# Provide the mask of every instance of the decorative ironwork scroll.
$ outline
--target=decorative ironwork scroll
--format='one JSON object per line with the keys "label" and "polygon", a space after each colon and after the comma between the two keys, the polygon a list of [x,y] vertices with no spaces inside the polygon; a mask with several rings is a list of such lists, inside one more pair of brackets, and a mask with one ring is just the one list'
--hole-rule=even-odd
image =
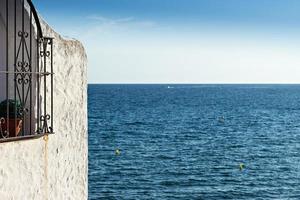
{"label": "decorative ironwork scroll", "polygon": [[1,118],[0,121],[0,138],[8,138],[9,134],[10,133],[6,130],[3,129],[5,129],[4,125],[5,127],[5,122],[6,122],[4,118]]}

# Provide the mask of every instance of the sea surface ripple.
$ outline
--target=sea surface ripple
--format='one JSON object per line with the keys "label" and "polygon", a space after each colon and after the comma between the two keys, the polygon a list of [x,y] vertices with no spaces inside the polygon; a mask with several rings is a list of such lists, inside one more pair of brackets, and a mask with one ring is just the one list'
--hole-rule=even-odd
{"label": "sea surface ripple", "polygon": [[[172,199],[248,199],[300,199],[300,85],[89,85],[88,92],[89,132],[89,199],[153,199],[157,200]],[[240,170],[240,164],[245,165]]]}

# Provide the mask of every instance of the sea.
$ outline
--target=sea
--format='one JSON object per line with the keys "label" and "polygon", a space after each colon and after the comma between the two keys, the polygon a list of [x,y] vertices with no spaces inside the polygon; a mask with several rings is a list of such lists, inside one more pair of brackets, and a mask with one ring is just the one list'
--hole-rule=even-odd
{"label": "sea", "polygon": [[182,85],[170,84],[140,85],[128,84],[120,85],[116,84],[112,85],[88,85],[89,159],[88,182],[89,200],[121,200],[126,199],[151,200],[238,199],[300,199],[300,85]]}

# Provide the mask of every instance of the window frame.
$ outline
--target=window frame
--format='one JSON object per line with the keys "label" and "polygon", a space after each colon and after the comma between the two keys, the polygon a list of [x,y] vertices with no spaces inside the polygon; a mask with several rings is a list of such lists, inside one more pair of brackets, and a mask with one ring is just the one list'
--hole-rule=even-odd
{"label": "window frame", "polygon": [[[49,134],[53,134],[53,86],[54,82],[53,63],[53,42],[54,38],[48,37],[44,37],[38,15],[31,1],[32,0],[6,0],[4,5],[5,9],[4,18],[6,25],[5,35],[6,43],[3,48],[5,52],[5,70],[0,71],[0,82],[2,77],[5,77],[6,87],[4,104],[6,107],[0,116],[0,143],[41,137]],[[18,136],[17,131],[10,131],[12,126],[16,126],[19,119],[23,125]],[[24,129],[27,124],[29,120],[29,131]],[[17,102],[20,102],[20,110],[17,109]],[[10,136],[11,132],[15,132],[15,136]],[[13,53],[10,52],[11,50],[10,46],[13,46]],[[13,103],[12,110],[9,105]],[[14,96],[9,94],[14,92]],[[28,103],[28,98],[30,98],[30,103]],[[13,37],[12,41],[8,38]],[[17,117],[20,113],[21,118]],[[9,62],[13,59],[13,63]],[[29,109],[29,115],[27,113]]]}

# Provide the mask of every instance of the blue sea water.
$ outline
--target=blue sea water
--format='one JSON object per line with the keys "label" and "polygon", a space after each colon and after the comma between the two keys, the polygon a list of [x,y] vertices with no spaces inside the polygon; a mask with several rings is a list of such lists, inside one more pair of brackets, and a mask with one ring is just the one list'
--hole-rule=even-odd
{"label": "blue sea water", "polygon": [[[104,199],[153,199],[157,200],[172,199],[181,199],[185,200],[204,199],[300,199],[300,85],[89,85],[88,92],[89,127],[89,200]],[[120,149],[120,155],[116,154],[116,149]],[[240,170],[240,164],[244,164],[244,168]]]}

